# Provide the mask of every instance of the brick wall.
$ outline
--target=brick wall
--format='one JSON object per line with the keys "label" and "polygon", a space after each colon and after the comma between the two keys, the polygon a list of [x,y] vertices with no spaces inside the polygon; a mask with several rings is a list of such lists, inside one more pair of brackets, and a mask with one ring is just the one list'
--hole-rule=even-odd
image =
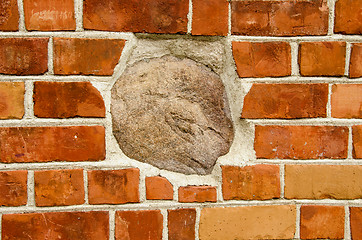
{"label": "brick wall", "polygon": [[[0,7],[0,190],[1,239],[118,239],[308,239],[362,239],[362,0],[286,0],[282,1],[170,0],[1,0]],[[220,157],[212,173],[206,176],[186,175],[158,169],[150,165],[130,159],[123,154],[113,136],[110,108],[111,88],[142,44],[149,41],[154,45],[169,39],[176,41],[181,40],[191,43],[187,52],[210,51],[210,62],[214,57],[213,49],[202,49],[209,43],[216,42],[225,49],[219,53],[224,64],[213,66],[222,77],[228,95],[235,132],[234,142],[228,154]]]}

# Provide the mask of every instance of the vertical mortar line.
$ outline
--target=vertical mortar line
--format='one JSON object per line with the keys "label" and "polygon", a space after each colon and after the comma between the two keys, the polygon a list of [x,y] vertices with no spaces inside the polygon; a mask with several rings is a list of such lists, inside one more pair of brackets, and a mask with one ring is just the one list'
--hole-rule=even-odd
{"label": "vertical mortar line", "polygon": [[187,15],[188,20],[187,29],[187,34],[191,34],[192,28],[192,23],[193,9],[193,5],[192,0],[189,0],[189,11]]}
{"label": "vertical mortar line", "polygon": [[352,128],[350,125],[348,128],[349,131],[348,136],[348,152],[347,159],[353,159],[353,137]]}
{"label": "vertical mortar line", "polygon": [[167,209],[160,209],[161,213],[163,216],[163,224],[162,239],[164,240],[168,240],[168,213]]}
{"label": "vertical mortar line", "polygon": [[332,85],[334,84],[328,84],[328,98],[327,102],[326,109],[327,118],[331,118],[332,117],[331,112],[331,101],[332,89]]}
{"label": "vertical mortar line", "polygon": [[351,239],[350,222],[350,213],[348,203],[345,207],[345,217],[344,234],[344,238],[345,240],[349,240]]}
{"label": "vertical mortar line", "polygon": [[284,174],[285,170],[284,168],[284,164],[281,164],[279,165],[280,169],[280,190],[281,188],[280,197],[282,199],[284,199],[284,189],[285,185],[284,176],[285,176]]}
{"label": "vertical mortar line", "polygon": [[296,206],[296,226],[295,237],[293,238],[297,239],[300,239],[300,210],[301,206],[302,205],[298,204]]}
{"label": "vertical mortar line", "polygon": [[201,213],[201,208],[197,207],[195,208],[196,210],[196,214],[195,229],[195,240],[199,240],[199,228]]}
{"label": "vertical mortar line", "polygon": [[346,48],[345,63],[345,70],[344,75],[347,76],[349,75],[349,64],[350,66],[349,62],[350,64],[351,52],[352,44],[350,42],[346,42]]}
{"label": "vertical mortar line", "polygon": [[33,104],[34,106],[33,100],[33,96],[34,82],[32,81],[25,81],[25,86],[24,105],[24,117],[22,118],[28,118],[26,119],[33,118],[34,118],[34,113]]}
{"label": "vertical mortar line", "polygon": [[19,17],[19,31],[21,32],[25,32],[27,31],[25,25],[24,9],[23,4],[23,0],[17,0],[18,5]]}
{"label": "vertical mortar line", "polygon": [[290,42],[291,50],[291,75],[294,76],[299,76],[299,72],[298,57],[298,49],[299,47],[297,42]]}
{"label": "vertical mortar line", "polygon": [[83,169],[84,186],[84,204],[89,204],[88,195],[88,177],[87,170],[85,169]]}
{"label": "vertical mortar line", "polygon": [[231,1],[228,1],[228,36],[231,36]]}
{"label": "vertical mortar line", "polygon": [[76,31],[84,31],[83,24],[83,0],[74,0],[74,7],[75,15],[76,27]]}
{"label": "vertical mortar line", "polygon": [[35,188],[34,179],[34,171],[32,170],[28,170],[27,181],[27,192],[28,196],[27,201],[27,206],[35,206],[35,193],[34,186]]}
{"label": "vertical mortar line", "polygon": [[145,187],[146,189],[145,182],[145,177],[146,177],[144,172],[140,169],[139,184],[139,189],[140,203],[145,202],[146,200],[146,194]]}
{"label": "vertical mortar line", "polygon": [[335,7],[335,0],[328,0],[329,13],[328,30],[328,35],[333,35],[334,31],[334,23]]}
{"label": "vertical mortar line", "polygon": [[49,38],[48,47],[48,74],[54,75],[53,56],[54,56],[53,45],[54,40],[53,37],[51,37]]}
{"label": "vertical mortar line", "polygon": [[109,213],[109,240],[114,240],[115,238],[115,212],[117,211],[113,210],[110,210]]}
{"label": "vertical mortar line", "polygon": [[217,189],[216,189],[217,191],[217,201],[220,202],[224,201],[223,197],[222,188],[223,181],[222,176],[222,169],[220,165],[218,165],[214,167],[217,168],[216,176],[214,177],[217,177],[217,187],[216,185]]}

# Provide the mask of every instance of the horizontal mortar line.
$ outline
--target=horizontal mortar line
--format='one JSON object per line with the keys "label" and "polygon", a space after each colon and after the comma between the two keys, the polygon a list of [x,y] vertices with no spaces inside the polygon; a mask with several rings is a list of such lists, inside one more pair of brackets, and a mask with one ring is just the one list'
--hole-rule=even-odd
{"label": "horizontal mortar line", "polygon": [[361,125],[362,123],[362,119],[348,119],[326,118],[307,118],[305,119],[240,119],[243,121],[257,125],[282,125],[291,126],[295,125],[308,126],[321,126],[325,125],[330,126],[348,126]]}
{"label": "horizontal mortar line", "polygon": [[37,32],[34,31],[30,32],[0,32],[0,38],[24,37],[54,37],[77,38],[93,38],[112,39],[112,38],[128,40],[134,37],[134,33],[130,32],[119,32],[97,31],[78,31],[74,32],[66,31],[42,32]]}
{"label": "horizontal mortar line", "polygon": [[234,200],[214,203],[207,202],[205,203],[183,203],[172,201],[161,203],[146,202],[140,203],[131,203],[119,205],[90,205],[86,204],[82,205],[65,206],[43,207],[30,206],[12,207],[0,207],[0,214],[19,213],[25,213],[62,212],[89,211],[130,210],[161,209],[190,208],[203,208],[226,207],[251,206],[267,206],[290,205],[304,204],[313,205],[333,205],[357,207],[362,206],[360,199],[354,200],[350,200],[342,199],[344,200],[324,199],[320,200],[294,199],[292,200],[276,199],[275,200],[257,201],[259,200],[247,201]]}
{"label": "horizontal mortar line", "polygon": [[264,78],[236,78],[242,83],[330,83],[343,84],[362,83],[362,78],[355,78],[351,79],[346,77],[339,77],[341,78],[333,77],[312,77],[292,76],[286,76],[288,77],[272,78],[268,77]]}
{"label": "horizontal mortar line", "polygon": [[347,159],[343,160],[339,159],[305,159],[301,160],[287,159],[255,159],[250,161],[254,162],[252,163],[273,164],[277,164],[275,165],[283,164],[287,164],[294,165],[292,164],[308,165],[312,165],[316,164],[321,165],[343,165],[347,166],[362,165],[362,159]]}
{"label": "horizontal mortar line", "polygon": [[65,81],[69,82],[84,81],[94,81],[105,82],[109,82],[113,81],[113,77],[111,76],[88,76],[70,75],[66,76],[52,75],[46,75],[28,76],[24,76],[4,75],[0,75],[0,81]]}
{"label": "horizontal mortar line", "polygon": [[249,36],[233,35],[226,37],[230,40],[235,41],[246,41],[244,40],[253,41],[266,41],[264,40],[273,41],[286,41],[290,42],[309,41],[323,41],[327,40],[334,41],[354,42],[358,42],[362,41],[362,37],[359,35],[348,35],[332,34],[334,35],[316,36],[288,36],[290,37],[284,36]]}
{"label": "horizontal mortar line", "polygon": [[48,127],[65,126],[85,126],[101,125],[105,126],[108,123],[106,118],[78,118],[66,119],[38,118],[31,118],[29,119],[22,119],[16,120],[12,119],[4,120],[0,120],[0,126],[3,127],[40,127],[44,126]]}

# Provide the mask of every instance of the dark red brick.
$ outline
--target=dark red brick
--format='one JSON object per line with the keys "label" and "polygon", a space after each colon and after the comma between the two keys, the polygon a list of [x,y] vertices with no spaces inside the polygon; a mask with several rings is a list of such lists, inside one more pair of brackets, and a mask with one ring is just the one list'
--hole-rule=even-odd
{"label": "dark red brick", "polygon": [[350,222],[352,239],[355,240],[361,240],[362,238],[362,227],[361,229],[362,223],[362,207],[350,207]]}
{"label": "dark red brick", "polygon": [[17,0],[2,0],[0,3],[0,31],[16,31],[20,28],[18,28],[19,22],[19,14],[18,9]]}
{"label": "dark red brick", "polygon": [[185,202],[183,203],[190,202],[200,202],[198,203],[207,202],[216,202],[217,200],[217,196],[216,187],[210,186],[187,186],[183,187],[179,187],[178,194],[179,202]]}
{"label": "dark red brick", "polygon": [[171,240],[184,240],[191,239],[189,240],[195,239],[195,232],[196,214],[196,210],[194,209],[177,209],[173,210],[168,210],[168,239]]}

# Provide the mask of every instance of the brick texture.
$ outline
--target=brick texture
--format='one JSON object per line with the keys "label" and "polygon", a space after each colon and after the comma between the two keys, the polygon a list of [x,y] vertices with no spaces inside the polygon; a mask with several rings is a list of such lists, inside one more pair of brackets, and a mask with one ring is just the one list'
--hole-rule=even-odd
{"label": "brick texture", "polygon": [[326,35],[328,28],[328,11],[327,2],[324,0],[300,1],[249,1],[231,1],[231,30],[232,34],[241,35],[272,36],[293,36],[316,35]]}
{"label": "brick texture", "polygon": [[34,175],[35,187],[35,201],[37,206],[54,206],[75,205],[84,204],[84,192],[83,169],[75,169],[73,170],[55,170],[39,171],[35,171]]}
{"label": "brick texture", "polygon": [[332,86],[331,109],[332,117],[339,118],[362,118],[362,113],[361,109],[362,103],[362,84],[336,84]]}
{"label": "brick texture", "polygon": [[279,166],[275,165],[255,165],[253,166],[238,167],[234,166],[222,166],[222,188],[223,196],[224,200],[264,200],[276,198],[280,198],[280,187]]}
{"label": "brick texture", "polygon": [[300,235],[301,239],[344,239],[344,207],[340,206],[301,206],[300,213],[301,211],[300,222]]}
{"label": "brick texture", "polygon": [[88,39],[66,38],[54,38],[54,73],[58,75],[98,75],[103,76],[112,75],[114,69],[118,62],[125,44],[125,40],[111,39]]}
{"label": "brick texture", "polygon": [[75,126],[73,127],[20,127],[0,128],[0,162],[5,163],[36,162],[65,161],[97,161],[105,159],[105,131],[103,126]]}
{"label": "brick texture", "polygon": [[108,224],[109,217],[107,212],[48,212],[46,213],[11,214],[2,215],[2,239],[12,240],[19,239],[61,239],[84,240],[84,239],[91,240],[109,240],[109,222]]}
{"label": "brick texture", "polygon": [[146,198],[149,200],[173,200],[173,187],[172,185],[166,178],[158,176],[153,176],[155,177],[146,177],[145,181],[146,187]]}
{"label": "brick texture", "polygon": [[34,115],[41,118],[59,118],[82,117],[105,117],[105,106],[102,97],[97,89],[89,82],[34,82],[34,93],[33,97],[34,103]]}
{"label": "brick texture", "polygon": [[168,240],[180,240],[195,239],[195,232],[196,214],[196,210],[194,209],[176,209],[174,210],[168,210]]}
{"label": "brick texture", "polygon": [[5,38],[0,40],[0,74],[19,75],[37,75],[44,74],[48,69],[47,63],[48,59],[48,49],[48,38]]}
{"label": "brick texture", "polygon": [[362,177],[362,166],[356,165],[299,165],[285,165],[285,198],[290,199],[357,199],[362,198],[362,191],[361,187]]}
{"label": "brick texture", "polygon": [[233,42],[232,45],[233,54],[237,69],[238,77],[274,77],[287,76],[291,74],[291,52],[290,45],[285,42],[266,42],[262,43],[252,42]]}
{"label": "brick texture", "polygon": [[362,1],[358,0],[339,0],[336,2],[335,9],[335,24],[334,31],[335,33],[350,34],[362,34],[362,24],[361,20],[362,12]]}
{"label": "brick texture", "polygon": [[198,203],[207,202],[216,202],[217,200],[217,196],[216,187],[210,186],[188,186],[184,187],[180,187],[178,191],[179,201],[180,202],[185,202],[183,203],[190,202],[200,202]]}
{"label": "brick texture", "polygon": [[353,147],[353,151],[352,153],[354,158],[361,159],[362,159],[362,125],[357,125],[359,126],[353,126],[352,129]]}
{"label": "brick texture", "polygon": [[258,119],[269,118],[291,119],[300,118],[309,118],[326,117],[326,109],[328,98],[328,84],[254,84],[244,99],[243,111],[241,117],[244,118]]}
{"label": "brick texture", "polygon": [[19,14],[18,9],[17,0],[2,0],[0,4],[0,14],[1,12],[0,19],[0,31],[16,31],[18,30],[19,20]]}
{"label": "brick texture", "polygon": [[0,85],[0,119],[20,119],[23,117],[24,113],[24,96],[25,90],[24,83],[22,82],[1,82]]}
{"label": "brick texture", "polygon": [[116,170],[96,170],[88,172],[88,194],[90,204],[120,204],[132,202],[139,202],[139,169],[133,168],[128,169]]}
{"label": "brick texture", "polygon": [[362,77],[362,43],[354,43],[356,44],[352,44],[351,51],[350,63],[349,68],[349,77],[352,78],[357,78]]}
{"label": "brick texture", "polygon": [[199,238],[203,240],[222,239],[226,240],[245,239],[294,239],[296,213],[295,206],[279,206],[275,205],[273,206],[260,206],[213,208],[205,208],[201,210]]}
{"label": "brick texture", "polygon": [[144,210],[140,211],[120,211],[116,212],[116,220],[115,234],[116,240],[130,239],[131,240],[146,240],[144,239],[160,240],[162,239],[163,217],[159,210]]}
{"label": "brick texture", "polygon": [[75,30],[76,26],[74,12],[74,0],[64,0],[60,1],[48,0],[24,0],[23,3],[24,3],[25,23],[27,30],[53,31],[62,30]]}
{"label": "brick texture", "polygon": [[254,146],[257,158],[280,159],[324,159],[328,158],[337,159],[342,159],[347,157],[348,133],[348,127],[322,126],[261,126],[257,125],[255,128],[255,135]]}
{"label": "brick texture", "polygon": [[344,42],[302,42],[299,47],[299,58],[300,74],[303,76],[343,76],[344,74],[345,65],[346,43]]}
{"label": "brick texture", "polygon": [[19,206],[27,204],[27,171],[21,170],[16,171],[0,171],[0,206]]}
{"label": "brick texture", "polygon": [[350,222],[352,239],[355,240],[361,240],[362,238],[362,230],[361,226],[362,222],[362,207],[351,207],[350,210]]}
{"label": "brick texture", "polygon": [[84,28],[88,29],[108,31],[135,32],[158,33],[186,33],[187,29],[187,18],[189,0],[146,0],[142,1],[132,0],[84,0]]}

